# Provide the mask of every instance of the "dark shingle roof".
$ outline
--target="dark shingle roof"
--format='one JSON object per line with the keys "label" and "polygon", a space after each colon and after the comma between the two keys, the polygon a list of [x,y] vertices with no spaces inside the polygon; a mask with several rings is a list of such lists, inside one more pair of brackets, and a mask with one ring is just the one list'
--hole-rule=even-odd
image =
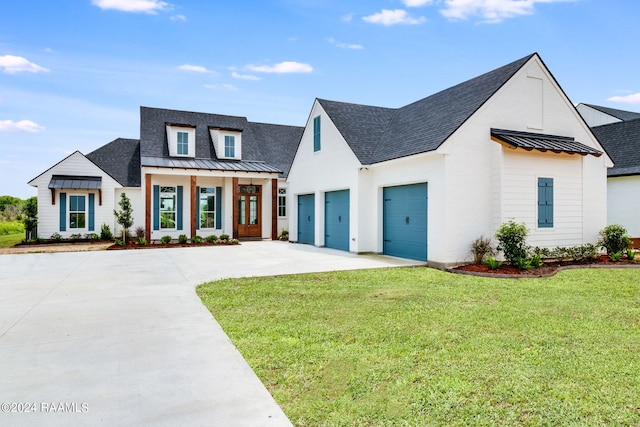
{"label": "dark shingle roof", "polygon": [[521,148],[528,151],[535,150],[544,152],[549,151],[560,153],[587,155],[589,154],[598,157],[604,153],[576,141],[573,137],[559,136],[498,129],[491,128],[491,137],[500,142],[514,148]]}
{"label": "dark shingle roof", "polygon": [[152,158],[169,157],[166,130],[166,124],[173,124],[194,126],[196,130],[196,159],[218,160],[211,139],[209,128],[234,129],[242,132],[242,160],[265,162],[283,172],[285,176],[288,171],[303,131],[302,127],[258,123],[250,122],[244,117],[232,116],[204,113],[141,107],[140,112],[140,148],[142,156]]}
{"label": "dark shingle roof", "polygon": [[[511,78],[525,63],[538,54],[534,53],[504,66],[403,107],[395,109],[340,103],[334,101],[318,100],[335,124],[362,164],[371,164],[430,151],[435,150]],[[393,141],[392,145],[384,141]]]}
{"label": "dark shingle roof", "polygon": [[141,183],[140,156],[140,140],[119,138],[111,142],[86,155],[86,157],[103,170],[124,187],[140,187]]}
{"label": "dark shingle roof", "polygon": [[625,121],[632,120],[640,118],[640,113],[622,110],[590,104],[582,103],[585,105],[599,111],[609,115],[620,120]]}
{"label": "dark shingle roof", "polygon": [[591,129],[614,163],[614,167],[608,170],[608,176],[640,175],[640,118],[637,119],[619,122],[592,127]]}

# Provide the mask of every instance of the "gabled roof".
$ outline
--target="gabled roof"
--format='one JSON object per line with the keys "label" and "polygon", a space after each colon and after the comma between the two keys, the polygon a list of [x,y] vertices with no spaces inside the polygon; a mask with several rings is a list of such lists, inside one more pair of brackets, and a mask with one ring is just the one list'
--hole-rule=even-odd
{"label": "gabled roof", "polygon": [[640,175],[640,118],[636,119],[613,123],[592,127],[591,129],[614,163],[614,167],[608,170],[608,176]]}
{"label": "gabled roof", "polygon": [[582,103],[584,105],[608,115],[618,119],[622,121],[634,120],[640,118],[640,113],[622,110],[590,104]]}
{"label": "gabled roof", "polygon": [[[396,109],[341,103],[333,101],[318,100],[362,164],[371,164],[435,150],[445,141],[531,59],[538,54],[534,53],[504,66],[403,107]],[[387,144],[383,141],[393,141],[393,144]]]}
{"label": "gabled roof", "polygon": [[140,141],[135,139],[130,139],[118,138],[86,155],[86,157],[108,174],[124,187],[141,187],[140,155]]}
{"label": "gabled roof", "polygon": [[603,152],[578,142],[572,137],[553,135],[540,134],[492,128],[490,132],[492,139],[502,144],[512,148],[520,148],[528,151],[535,150],[543,152],[550,151],[557,153],[563,153],[572,154],[601,156]]}
{"label": "gabled roof", "polygon": [[170,158],[168,148],[166,132],[166,125],[179,125],[195,127],[195,159],[218,161],[210,136],[210,129],[215,128],[236,130],[242,132],[242,161],[264,162],[286,175],[303,131],[303,127],[267,124],[251,122],[244,117],[143,107],[140,108],[140,153],[143,158]]}

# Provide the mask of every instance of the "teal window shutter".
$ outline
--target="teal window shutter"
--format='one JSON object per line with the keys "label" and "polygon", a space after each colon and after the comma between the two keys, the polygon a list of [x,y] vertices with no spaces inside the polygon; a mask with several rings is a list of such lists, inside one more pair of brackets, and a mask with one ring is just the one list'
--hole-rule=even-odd
{"label": "teal window shutter", "polygon": [[160,214],[160,192],[159,185],[154,185],[153,188],[153,230],[159,230],[160,226],[160,220],[159,222]]}
{"label": "teal window shutter", "polygon": [[554,206],[553,187],[554,187],[553,178],[538,178],[538,228],[553,228],[554,224],[554,219],[553,210]]}
{"label": "teal window shutter", "polygon": [[59,225],[60,231],[66,231],[66,193],[62,192],[60,194],[59,206],[60,212]]}
{"label": "teal window shutter", "polygon": [[216,204],[215,209],[215,213],[216,229],[222,229],[222,187],[216,187],[215,202]]}
{"label": "teal window shutter", "polygon": [[200,228],[200,187],[196,185],[196,198],[197,198],[196,202],[195,217],[196,229],[199,230]]}
{"label": "teal window shutter", "polygon": [[92,192],[88,196],[88,231],[94,231],[95,229],[95,196]]}
{"label": "teal window shutter", "polygon": [[183,230],[183,186],[177,186],[177,230]]}
{"label": "teal window shutter", "polygon": [[321,130],[320,116],[316,116],[318,117],[315,117],[313,122],[314,148],[314,152],[320,151],[321,147],[321,137],[320,128]]}

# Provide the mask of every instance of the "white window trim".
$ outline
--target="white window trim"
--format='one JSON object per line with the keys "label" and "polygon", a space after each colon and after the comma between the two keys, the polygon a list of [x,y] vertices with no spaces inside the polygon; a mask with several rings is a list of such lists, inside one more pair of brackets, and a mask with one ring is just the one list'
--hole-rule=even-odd
{"label": "white window trim", "polygon": [[[242,132],[238,131],[232,131],[217,129],[210,129],[210,133],[212,141],[216,154],[219,159],[240,160],[242,159]],[[231,157],[225,156],[225,136],[233,136],[235,139],[235,156]]]}
{"label": "white window trim", "polygon": [[[66,209],[67,209],[66,217],[67,225],[67,231],[72,234],[76,234],[83,231],[85,232],[88,230],[89,216],[88,197],[88,193],[67,193]],[[85,226],[81,228],[73,228],[71,225],[71,213],[84,213],[85,221]],[[77,196],[84,197],[84,211],[71,211],[71,198],[74,197],[79,197]]]}
{"label": "white window trim", "polygon": [[[195,127],[175,126],[167,125],[166,128],[169,153],[170,157],[176,157],[195,158],[195,141],[196,131]],[[178,154],[178,132],[184,132],[188,134],[188,154]]]}
{"label": "white window trim", "polygon": [[[288,216],[287,192],[287,188],[281,188],[278,188],[277,203],[278,214],[278,218],[282,219],[283,218],[287,218]],[[280,216],[280,199],[284,197],[284,203],[285,215]]]}
{"label": "white window trim", "polygon": [[[218,213],[216,210],[216,205],[218,194],[215,186],[200,186],[200,194],[198,194],[198,221],[200,230],[216,230],[216,222]],[[213,223],[213,227],[203,227],[201,223],[201,216],[203,212],[200,205],[202,198],[203,194],[208,196],[210,195],[214,197],[213,207],[213,211],[205,211],[208,212],[213,212],[214,216]],[[213,193],[207,193],[202,193],[202,190],[207,188],[213,188]]]}

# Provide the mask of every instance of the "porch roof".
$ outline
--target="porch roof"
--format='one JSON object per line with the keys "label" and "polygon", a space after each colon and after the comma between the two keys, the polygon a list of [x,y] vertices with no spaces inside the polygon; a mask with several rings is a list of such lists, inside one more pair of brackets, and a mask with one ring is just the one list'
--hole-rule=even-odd
{"label": "porch roof", "polygon": [[495,141],[513,148],[521,148],[528,151],[535,150],[544,152],[549,151],[557,153],[563,153],[572,154],[601,156],[603,152],[590,147],[577,141],[572,137],[531,133],[491,128],[491,138]]}
{"label": "porch roof", "polygon": [[97,190],[101,189],[101,184],[102,178],[93,176],[84,176],[62,175],[53,175],[48,186],[49,189],[78,189]]}
{"label": "porch roof", "polygon": [[141,166],[166,168],[187,169],[212,170],[238,172],[278,173],[282,173],[282,171],[276,167],[261,161],[251,161],[247,160],[239,161],[224,161],[209,159],[186,158],[164,157],[141,156]]}

